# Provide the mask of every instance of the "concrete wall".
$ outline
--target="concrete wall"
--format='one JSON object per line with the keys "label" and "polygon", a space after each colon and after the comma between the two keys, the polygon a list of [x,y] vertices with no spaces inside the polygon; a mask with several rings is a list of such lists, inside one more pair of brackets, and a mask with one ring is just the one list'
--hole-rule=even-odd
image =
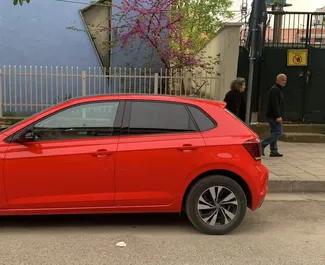
{"label": "concrete wall", "polygon": [[[79,10],[86,8],[87,3],[91,0],[70,2],[62,2],[54,0],[32,0],[30,4],[14,7],[11,0],[0,0],[0,68],[2,72],[0,79],[2,90],[2,110],[9,115],[28,114],[36,112],[49,105],[58,103],[67,98],[81,95],[81,71],[86,71],[90,74],[98,73],[101,66],[100,54],[105,67],[143,67],[148,60],[146,56],[153,53],[143,43],[133,44],[133,48],[127,47],[123,48],[117,47],[111,53],[113,58],[109,58],[110,52],[106,45],[97,45],[97,52],[88,33],[84,29],[86,28]],[[87,93],[111,93],[111,84],[104,78],[95,78],[86,76]],[[111,18],[107,8],[101,8],[95,7],[86,17],[86,23],[97,23],[104,22],[103,26],[108,28],[110,21],[106,18]],[[107,44],[111,34],[109,30],[96,33],[99,38],[94,40],[98,44]],[[160,68],[161,64],[155,58],[150,61],[154,67]],[[112,22],[114,27],[118,26],[118,19]],[[48,77],[52,70],[55,75],[53,78]],[[18,102],[26,102],[29,106],[24,106]],[[121,0],[114,0],[114,4],[119,4]],[[120,35],[111,33],[118,39]],[[72,27],[78,30],[67,29]],[[117,12],[115,7],[112,12]],[[78,76],[76,76],[77,70],[78,66]]]}
{"label": "concrete wall", "polygon": [[84,8],[85,5],[61,2],[53,0],[32,0],[30,4],[25,4],[22,6],[13,6],[12,1],[8,0],[1,0],[0,5],[0,65],[23,65],[74,66],[78,66],[82,69],[91,66],[99,66],[99,63],[87,33],[69,30],[65,27],[73,26],[77,28],[84,28],[82,21],[79,14],[79,9]]}
{"label": "concrete wall", "polygon": [[[38,65],[47,66],[78,66],[80,70],[100,66],[100,61],[91,39],[86,32],[68,29],[68,27],[84,30],[85,26],[80,15],[80,10],[86,8],[88,5],[51,0],[32,0],[30,4],[25,4],[22,6],[13,6],[12,0],[1,0],[0,5],[0,65]],[[112,52],[114,58],[109,59],[109,53],[107,45],[109,32],[94,32],[98,40],[93,40],[104,44],[99,51],[105,61],[111,61],[111,67],[141,67],[148,66],[150,62],[152,66],[160,66],[158,58],[151,57],[152,51],[143,43],[133,43],[128,47],[122,48],[117,46]],[[107,8],[99,7],[94,7],[91,11],[86,14],[87,23],[91,23],[95,24],[102,22],[104,27],[109,25]],[[117,12],[117,8],[113,8],[113,27],[117,27],[119,22],[114,16]],[[119,34],[113,32],[112,35],[118,40]],[[115,5],[120,4],[121,0],[113,0]],[[77,1],[75,2],[87,3],[91,1]]]}
{"label": "concrete wall", "polygon": [[203,53],[206,58],[210,57],[215,57],[220,53],[220,64],[216,66],[215,72],[220,73],[220,79],[214,84],[215,90],[211,90],[211,97],[219,100],[223,100],[225,95],[229,90],[231,81],[235,79],[237,74],[237,68],[239,52],[240,38],[240,31],[241,23],[228,23],[221,27],[215,36],[206,46],[201,52]]}
{"label": "concrete wall", "polygon": [[[113,8],[106,6],[105,8],[105,3],[109,4],[110,0],[103,0],[98,3],[104,5],[100,6],[89,6],[80,11],[91,39],[94,43],[94,47],[97,51],[101,62],[104,67],[139,68],[152,68],[158,71],[163,67],[158,56],[155,54],[155,50],[149,47],[147,42],[138,40],[134,40],[125,46],[122,45],[120,38],[121,31],[126,29],[121,29],[121,25],[125,22],[120,17],[120,11],[118,7],[121,3],[121,0],[113,0]],[[112,28],[111,31],[108,29]]]}

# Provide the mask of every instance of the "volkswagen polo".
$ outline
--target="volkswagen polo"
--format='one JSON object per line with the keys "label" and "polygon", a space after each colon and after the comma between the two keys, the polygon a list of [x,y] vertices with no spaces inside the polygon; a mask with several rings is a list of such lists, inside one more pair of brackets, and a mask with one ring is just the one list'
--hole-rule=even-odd
{"label": "volkswagen polo", "polygon": [[84,214],[89,213],[140,213],[185,212],[193,225],[201,232],[215,235],[228,233],[240,225],[244,218],[247,209],[256,210],[261,206],[267,193],[268,169],[261,164],[261,145],[258,136],[243,123],[225,109],[225,103],[221,102],[191,98],[145,95],[103,95],[79,98],[70,100],[45,110],[14,125],[1,132],[0,139],[1,168],[0,175],[0,215]]}

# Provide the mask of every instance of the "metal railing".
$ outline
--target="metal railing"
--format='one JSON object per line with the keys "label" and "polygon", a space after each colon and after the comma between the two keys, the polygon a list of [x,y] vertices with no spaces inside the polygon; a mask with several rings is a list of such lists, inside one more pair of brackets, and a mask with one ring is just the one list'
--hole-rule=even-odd
{"label": "metal railing", "polygon": [[32,114],[71,98],[89,95],[107,94],[114,93],[136,93],[155,94],[188,96],[194,93],[200,87],[200,91],[197,96],[202,98],[213,99],[219,99],[220,95],[220,77],[216,71],[212,72],[205,72],[198,70],[162,70],[156,71],[146,68],[115,68],[105,69],[96,67],[85,70],[75,67],[9,66],[3,66],[0,70],[0,117],[7,116],[24,116]]}
{"label": "metal railing", "polygon": [[[268,19],[264,33],[265,41],[265,45],[271,47],[305,48],[311,46],[321,48],[325,48],[325,13],[313,12],[280,12],[272,11],[268,13]],[[248,25],[244,25],[241,32],[241,45],[245,46],[247,41],[248,31]]]}

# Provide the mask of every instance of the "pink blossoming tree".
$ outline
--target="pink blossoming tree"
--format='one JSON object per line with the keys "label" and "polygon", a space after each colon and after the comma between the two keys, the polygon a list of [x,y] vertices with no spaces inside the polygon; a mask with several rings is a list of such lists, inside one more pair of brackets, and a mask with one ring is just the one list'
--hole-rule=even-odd
{"label": "pink blossoming tree", "polygon": [[[212,71],[219,62],[219,58],[207,57],[202,51],[203,48],[214,35],[221,24],[221,19],[232,17],[232,13],[228,11],[232,4],[232,0],[121,0],[120,4],[115,4],[110,1],[100,3],[100,5],[108,5],[115,9],[114,16],[112,19],[116,23],[110,28],[105,28],[99,25],[95,25],[97,31],[111,31],[118,32],[109,45],[108,49],[115,47],[126,47],[135,42],[142,42],[156,54],[161,62],[168,71],[181,71],[185,69],[190,71],[195,68],[201,68],[205,71]],[[24,0],[13,0],[16,3],[22,4]],[[97,1],[92,1],[91,4],[98,5]],[[31,0],[25,0],[27,3]]]}

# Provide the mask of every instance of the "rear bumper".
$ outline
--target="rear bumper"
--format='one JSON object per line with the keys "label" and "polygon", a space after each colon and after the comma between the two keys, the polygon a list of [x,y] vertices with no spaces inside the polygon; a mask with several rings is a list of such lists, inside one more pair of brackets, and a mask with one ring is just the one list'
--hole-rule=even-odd
{"label": "rear bumper", "polygon": [[263,165],[259,165],[257,168],[260,173],[260,178],[258,182],[257,181],[256,189],[254,193],[252,193],[252,205],[251,210],[256,210],[261,207],[265,199],[268,190],[269,170],[264,166]]}

